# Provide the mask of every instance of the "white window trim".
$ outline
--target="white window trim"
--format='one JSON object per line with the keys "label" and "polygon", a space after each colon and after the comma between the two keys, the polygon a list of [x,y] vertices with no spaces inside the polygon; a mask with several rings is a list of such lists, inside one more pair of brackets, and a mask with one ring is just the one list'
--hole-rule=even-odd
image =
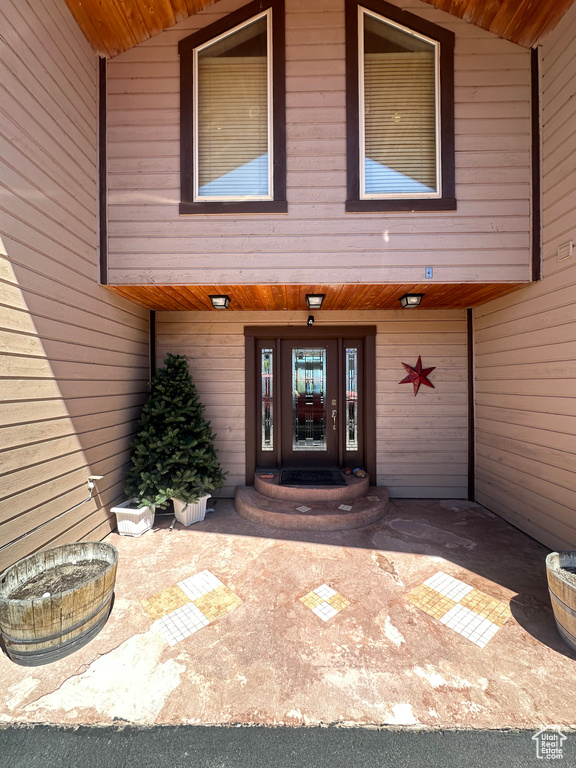
{"label": "white window trim", "polygon": [[[359,195],[361,200],[432,199],[442,198],[442,187],[441,158],[442,154],[440,117],[441,113],[440,64],[440,42],[428,37],[389,19],[384,16],[358,5],[358,73],[359,161]],[[365,194],[365,114],[364,65],[364,15],[371,16],[412,36],[434,46],[435,56],[435,122],[436,144],[436,176],[438,188],[436,192],[428,193],[382,193]]]}
{"label": "white window trim", "polygon": [[[274,180],[273,176],[274,160],[273,131],[273,72],[272,7],[231,29],[193,49],[193,151],[194,155],[193,202],[219,202],[274,201]],[[268,167],[268,186],[269,194],[265,196],[246,195],[228,196],[200,196],[198,190],[199,163],[198,118],[199,113],[198,72],[198,54],[203,50],[228,37],[243,28],[255,23],[263,17],[267,17],[267,109]]]}

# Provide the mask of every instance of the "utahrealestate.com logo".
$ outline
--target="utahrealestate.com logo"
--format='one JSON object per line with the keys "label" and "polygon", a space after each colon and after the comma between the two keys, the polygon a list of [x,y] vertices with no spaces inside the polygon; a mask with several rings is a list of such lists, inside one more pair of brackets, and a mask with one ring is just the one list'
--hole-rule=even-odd
{"label": "utahrealestate.com logo", "polygon": [[536,743],[536,755],[538,759],[558,760],[563,758],[563,742],[568,738],[560,730],[558,726],[547,726],[534,735],[532,738]]}

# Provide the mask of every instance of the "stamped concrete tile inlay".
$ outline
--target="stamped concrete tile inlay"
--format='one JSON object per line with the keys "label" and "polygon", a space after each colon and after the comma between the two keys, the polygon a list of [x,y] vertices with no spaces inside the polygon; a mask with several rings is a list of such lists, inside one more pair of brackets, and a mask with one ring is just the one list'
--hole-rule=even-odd
{"label": "stamped concrete tile inlay", "polygon": [[207,570],[205,570],[178,583],[178,585],[189,597],[192,600],[199,598],[216,588],[222,586],[222,582]]}
{"label": "stamped concrete tile inlay", "polygon": [[303,505],[296,507],[297,512],[298,511],[304,513],[311,511],[311,508],[307,506]]}
{"label": "stamped concrete tile inlay", "polygon": [[231,611],[236,607],[242,603],[241,599],[237,596],[226,586],[222,585],[195,600],[194,603],[199,610],[211,621]]}
{"label": "stamped concrete tile inlay", "polygon": [[338,509],[349,512],[350,511],[352,510],[352,506],[350,505],[343,504],[339,505]]}
{"label": "stamped concrete tile inlay", "polygon": [[424,584],[445,596],[457,602],[468,593],[472,591],[473,587],[442,572],[439,572],[424,582]]}
{"label": "stamped concrete tile inlay", "polygon": [[438,572],[406,596],[406,600],[424,611],[480,647],[484,647],[511,615],[508,605],[480,591],[461,581],[442,572]]}
{"label": "stamped concrete tile inlay", "polygon": [[190,598],[186,595],[180,587],[175,585],[168,588],[148,598],[141,600],[142,605],[146,611],[152,618],[156,619],[160,618],[190,602]]}
{"label": "stamped concrete tile inlay", "polygon": [[211,622],[194,603],[191,602],[186,605],[172,612],[166,616],[158,620],[156,625],[162,635],[171,647],[172,646],[206,626]]}
{"label": "stamped concrete tile inlay", "polygon": [[243,601],[209,571],[204,570],[155,595],[141,601],[144,608],[156,621],[155,626],[167,642],[172,646],[240,605]]}
{"label": "stamped concrete tile inlay", "polygon": [[326,584],[322,585],[301,598],[299,600],[325,622],[339,613],[344,608],[350,604],[349,600],[337,592]]}

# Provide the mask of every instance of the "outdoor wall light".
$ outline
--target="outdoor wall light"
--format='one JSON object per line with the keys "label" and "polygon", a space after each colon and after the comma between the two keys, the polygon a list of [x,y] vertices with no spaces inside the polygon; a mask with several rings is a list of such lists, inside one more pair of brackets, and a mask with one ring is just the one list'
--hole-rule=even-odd
{"label": "outdoor wall light", "polygon": [[306,302],[309,309],[317,309],[317,310],[321,309],[323,302],[325,298],[325,294],[306,294]]}
{"label": "outdoor wall light", "polygon": [[402,295],[399,300],[403,308],[411,308],[419,306],[425,294],[407,294]]}
{"label": "outdoor wall light", "polygon": [[314,316],[313,315],[309,315],[307,319],[307,326],[311,326],[314,324],[315,320]]}
{"label": "outdoor wall light", "polygon": [[210,295],[209,297],[211,302],[214,309],[227,309],[230,304],[230,297],[227,295]]}

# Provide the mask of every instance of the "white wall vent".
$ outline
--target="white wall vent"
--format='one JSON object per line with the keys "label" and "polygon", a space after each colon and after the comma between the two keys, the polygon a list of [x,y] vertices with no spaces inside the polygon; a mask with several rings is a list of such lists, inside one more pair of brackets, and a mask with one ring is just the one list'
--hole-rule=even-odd
{"label": "white wall vent", "polygon": [[572,240],[562,244],[558,246],[558,260],[560,261],[564,259],[569,258],[573,252],[573,248],[574,244]]}

